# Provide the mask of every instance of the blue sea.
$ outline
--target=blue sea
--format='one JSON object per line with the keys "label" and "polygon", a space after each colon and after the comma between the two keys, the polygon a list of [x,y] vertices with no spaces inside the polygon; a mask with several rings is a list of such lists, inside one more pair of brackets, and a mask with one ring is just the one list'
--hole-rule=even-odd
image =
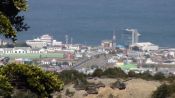
{"label": "blue sea", "polygon": [[31,28],[26,32],[18,33],[18,40],[23,40],[32,39],[37,37],[43,34],[49,34],[53,36],[56,40],[64,41],[66,34],[73,38],[73,43],[79,43],[91,45],[100,45],[101,40],[108,39],[112,39],[112,33],[115,28],[116,34],[119,44],[122,37],[120,35],[122,30],[126,28],[133,28],[137,29],[141,34],[140,41],[149,41],[159,45],[163,47],[175,47],[175,0],[28,0],[29,6],[28,11],[24,13],[25,17],[25,21]]}

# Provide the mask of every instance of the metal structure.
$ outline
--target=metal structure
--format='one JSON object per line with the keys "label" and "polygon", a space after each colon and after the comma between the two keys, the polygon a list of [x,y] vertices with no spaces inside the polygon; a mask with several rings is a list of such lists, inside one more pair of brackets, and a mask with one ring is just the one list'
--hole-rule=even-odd
{"label": "metal structure", "polygon": [[113,44],[113,48],[116,48],[116,38],[115,29],[113,32],[113,40],[112,38]]}
{"label": "metal structure", "polygon": [[140,34],[137,30],[138,29],[126,29],[126,31],[128,31],[132,33],[131,41],[131,45],[132,45],[139,42],[139,38]]}
{"label": "metal structure", "polygon": [[66,36],[65,34],[65,41],[67,45],[69,40],[68,35],[67,34]]}

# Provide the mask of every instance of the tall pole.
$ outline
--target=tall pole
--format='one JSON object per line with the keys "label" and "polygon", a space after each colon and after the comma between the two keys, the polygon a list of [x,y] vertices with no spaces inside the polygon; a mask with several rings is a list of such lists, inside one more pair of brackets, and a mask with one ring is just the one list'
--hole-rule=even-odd
{"label": "tall pole", "polygon": [[132,46],[135,42],[135,31],[134,30],[130,31],[132,32]]}
{"label": "tall pole", "polygon": [[116,46],[116,40],[115,29],[113,32],[113,47],[115,50]]}
{"label": "tall pole", "polygon": [[67,33],[65,36],[65,41],[67,45],[68,43],[68,39],[69,41]]}

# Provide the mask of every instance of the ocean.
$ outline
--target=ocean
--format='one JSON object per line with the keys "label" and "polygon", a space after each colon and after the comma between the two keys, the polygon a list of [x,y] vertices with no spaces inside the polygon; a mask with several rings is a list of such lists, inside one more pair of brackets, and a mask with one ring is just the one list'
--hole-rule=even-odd
{"label": "ocean", "polygon": [[66,34],[73,38],[73,43],[78,43],[92,45],[99,45],[102,40],[108,39],[112,39],[112,33],[115,28],[117,39],[119,44],[121,40],[121,30],[128,28],[134,28],[138,30],[141,34],[140,41],[149,41],[162,47],[175,47],[175,0],[28,0],[29,8],[27,12],[21,14],[25,14],[25,22],[31,27],[27,32],[18,33],[18,40],[26,40],[35,38],[40,36],[44,34],[50,34],[56,39],[64,42]]}

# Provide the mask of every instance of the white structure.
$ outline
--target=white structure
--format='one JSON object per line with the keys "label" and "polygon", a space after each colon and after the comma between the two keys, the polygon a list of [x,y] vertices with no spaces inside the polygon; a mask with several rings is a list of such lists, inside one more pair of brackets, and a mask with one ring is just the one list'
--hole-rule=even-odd
{"label": "white structure", "polygon": [[16,47],[12,48],[0,48],[0,54],[21,54],[34,53],[47,53],[47,50],[43,49],[32,49],[29,47]]}
{"label": "white structure", "polygon": [[118,61],[112,58],[110,58],[109,60],[108,58],[108,63],[116,63]]}
{"label": "white structure", "polygon": [[32,47],[33,48],[42,48],[48,46],[58,46],[62,45],[62,42],[59,42],[55,40],[54,41],[52,37],[46,34],[47,35],[43,35],[39,38],[37,38],[32,40],[28,40],[27,39],[26,44]]}
{"label": "white structure", "polygon": [[31,48],[29,47],[15,47],[13,48],[0,48],[0,54],[13,54],[14,53],[19,54],[23,54],[30,53],[31,52]]}
{"label": "white structure", "polygon": [[75,57],[78,58],[82,58],[83,56],[83,54],[78,52],[78,53],[75,54]]}
{"label": "white structure", "polygon": [[49,45],[52,45],[53,39],[51,36],[46,34],[47,35],[42,35],[40,38],[41,41],[45,42]]}
{"label": "white structure", "polygon": [[75,44],[73,45],[69,45],[68,49],[71,50],[80,51],[82,46],[83,45]]}
{"label": "white structure", "polygon": [[65,35],[65,43],[68,44],[69,39],[68,35]]}
{"label": "white structure", "polygon": [[132,33],[132,40],[131,45],[135,44],[139,42],[139,38],[140,34],[137,30],[138,29],[126,29],[126,31],[128,31]]}
{"label": "white structure", "polygon": [[116,46],[116,39],[115,30],[113,33],[113,47],[115,50]]}
{"label": "white structure", "polygon": [[139,43],[136,43],[132,45],[131,46],[131,47],[135,47],[135,46],[142,50],[143,51],[155,51],[159,49],[159,46],[154,44],[150,42],[143,42]]}
{"label": "white structure", "polygon": [[62,46],[62,42],[59,42],[55,40],[52,41],[52,46]]}
{"label": "white structure", "polygon": [[33,48],[41,48],[47,46],[47,42],[42,41],[38,38],[32,40],[28,40],[27,39],[26,44],[32,47]]}
{"label": "white structure", "polygon": [[147,58],[145,62],[145,64],[158,64],[158,62],[154,62],[151,58]]}
{"label": "white structure", "polygon": [[47,50],[49,52],[55,52],[62,51],[62,46],[55,46],[51,47],[47,47],[46,51]]}
{"label": "white structure", "polygon": [[103,40],[101,44],[102,48],[113,48],[113,41],[111,40]]}

